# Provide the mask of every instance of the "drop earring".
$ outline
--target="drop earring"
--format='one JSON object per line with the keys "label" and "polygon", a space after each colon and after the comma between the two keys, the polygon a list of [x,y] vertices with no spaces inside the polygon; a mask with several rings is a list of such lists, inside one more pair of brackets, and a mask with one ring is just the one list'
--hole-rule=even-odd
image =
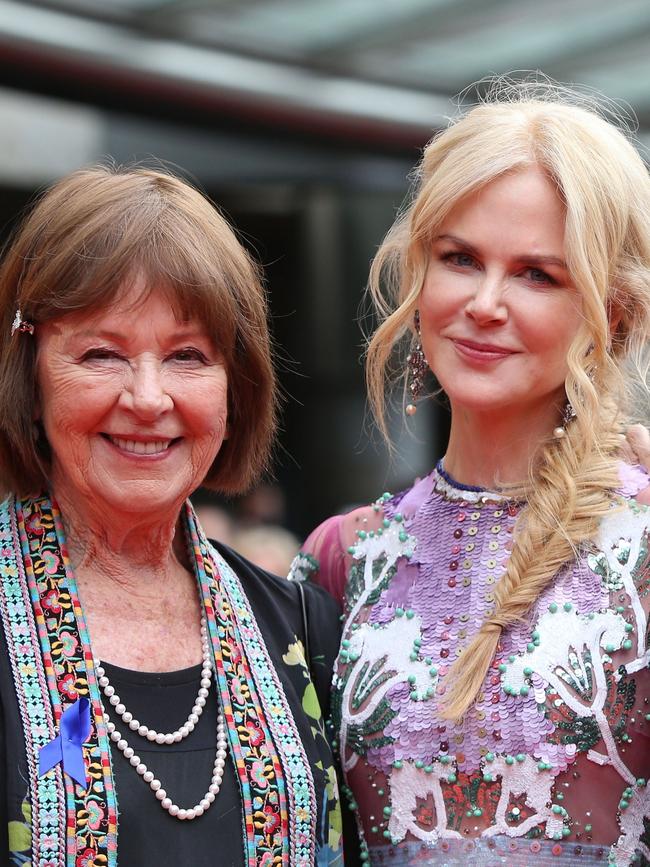
{"label": "drop earring", "polygon": [[406,415],[413,416],[417,411],[416,402],[422,392],[424,381],[424,376],[428,366],[422,349],[420,335],[420,315],[417,309],[414,315],[414,329],[417,336],[416,344],[407,357],[408,378],[407,383],[407,388],[409,395],[409,402],[405,408]]}
{"label": "drop earring", "polygon": [[576,413],[571,403],[568,399],[564,409],[562,417],[562,424],[554,428],[553,435],[556,439],[562,439],[566,434],[568,425],[572,420],[576,418]]}

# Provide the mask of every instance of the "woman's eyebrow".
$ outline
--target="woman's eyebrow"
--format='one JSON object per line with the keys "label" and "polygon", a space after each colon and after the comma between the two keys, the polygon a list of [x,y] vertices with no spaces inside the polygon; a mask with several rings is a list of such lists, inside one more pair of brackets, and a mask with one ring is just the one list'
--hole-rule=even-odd
{"label": "woman's eyebrow", "polygon": [[523,263],[533,265],[540,264],[556,266],[568,271],[568,268],[565,260],[559,257],[551,255],[537,254],[529,255],[523,255],[518,257],[518,261]]}
{"label": "woman's eyebrow", "polygon": [[[545,265],[559,267],[568,271],[567,263],[563,258],[549,254],[522,254],[514,257],[518,262],[531,265]],[[467,250],[469,252],[478,255],[479,252],[477,248],[467,241],[457,236],[450,234],[442,234],[433,238],[434,242],[443,241],[452,243]]]}
{"label": "woman's eyebrow", "polygon": [[442,234],[437,236],[433,240],[434,242],[443,241],[449,242],[455,244],[464,248],[470,252],[478,255],[478,249],[467,241],[457,236],[450,234]]}

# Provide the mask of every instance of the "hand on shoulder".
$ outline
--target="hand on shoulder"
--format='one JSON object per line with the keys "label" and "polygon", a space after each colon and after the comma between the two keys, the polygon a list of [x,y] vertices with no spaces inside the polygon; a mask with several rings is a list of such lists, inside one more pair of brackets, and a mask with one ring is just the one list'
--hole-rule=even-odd
{"label": "hand on shoulder", "polygon": [[[641,465],[650,475],[650,432],[644,425],[636,424],[629,427],[626,431],[626,438],[622,450],[622,454],[623,458],[631,463]],[[650,484],[637,494],[635,498],[639,503],[650,505]]]}

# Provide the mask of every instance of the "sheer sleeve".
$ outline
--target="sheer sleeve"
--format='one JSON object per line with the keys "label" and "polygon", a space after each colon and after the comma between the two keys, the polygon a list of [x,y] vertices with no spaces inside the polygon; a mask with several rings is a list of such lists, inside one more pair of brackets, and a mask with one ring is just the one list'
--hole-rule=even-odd
{"label": "sheer sleeve", "polygon": [[316,528],[309,536],[301,548],[305,577],[325,588],[337,601],[342,602],[345,587],[347,570],[341,533],[344,516],[337,515],[328,519]]}
{"label": "sheer sleeve", "polygon": [[293,580],[311,580],[323,587],[342,605],[351,561],[351,557],[348,550],[357,539],[357,531],[361,528],[369,530],[380,526],[383,514],[370,507],[362,507],[344,515],[336,515],[323,522],[308,536],[293,564],[289,577]]}

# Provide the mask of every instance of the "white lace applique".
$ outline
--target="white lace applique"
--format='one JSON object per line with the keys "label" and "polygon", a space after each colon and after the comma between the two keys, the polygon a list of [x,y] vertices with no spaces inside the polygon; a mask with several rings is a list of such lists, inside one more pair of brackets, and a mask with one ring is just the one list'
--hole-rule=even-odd
{"label": "white lace applique", "polygon": [[[405,531],[402,523],[397,521],[391,522],[385,521],[384,526],[372,531],[358,531],[359,540],[352,546],[349,551],[354,561],[364,561],[361,579],[355,593],[355,599],[346,618],[344,633],[352,622],[354,622],[363,606],[367,604],[370,593],[388,583],[394,571],[397,561],[401,557],[412,558],[416,543],[416,539]],[[375,569],[376,564],[381,564],[379,571]]]}
{"label": "white lace applique", "polygon": [[608,754],[604,757],[590,749],[587,757],[601,764],[612,764],[628,785],[637,779],[622,761],[604,711],[608,691],[604,664],[611,661],[610,655],[621,648],[627,636],[625,618],[611,611],[588,615],[579,615],[568,602],[564,609],[548,611],[538,620],[539,645],[530,653],[521,654],[511,663],[507,663],[503,681],[504,690],[516,693],[530,681],[531,673],[535,673],[556,692],[578,717],[595,717]]}
{"label": "white lace applique", "polygon": [[[484,766],[494,780],[495,776],[501,778],[501,790],[493,824],[482,832],[482,836],[489,837],[498,834],[505,834],[512,837],[522,836],[540,823],[546,823],[546,836],[551,839],[561,839],[564,824],[562,812],[553,810],[551,805],[554,776],[546,769],[540,770],[538,763],[531,756],[524,756],[522,761],[500,755]],[[524,795],[527,806],[534,810],[533,814],[515,826],[507,825],[506,816],[511,796]]]}
{"label": "white lace applique", "polygon": [[[398,842],[409,832],[415,837],[430,844],[435,844],[439,838],[462,838],[461,834],[447,827],[447,816],[440,782],[446,780],[455,769],[453,765],[444,765],[437,762],[432,765],[429,773],[424,773],[409,761],[398,769],[393,770],[389,779],[393,807],[388,826],[393,841]],[[418,799],[425,800],[432,795],[436,816],[436,826],[430,830],[423,829],[415,819]]]}
{"label": "white lace applique", "polygon": [[290,581],[296,581],[302,583],[308,580],[312,574],[318,570],[318,561],[311,555],[300,551],[294,558],[291,564],[287,578]]}
{"label": "white lace applique", "polygon": [[[626,664],[626,671],[631,674],[650,665],[650,652],[645,648],[647,623],[647,616],[642,604],[635,582],[636,573],[648,555],[648,539],[650,531],[650,508],[614,510],[602,523],[598,540],[600,550],[597,555],[597,563],[601,568],[605,562],[610,573],[616,572],[622,590],[628,595],[635,620],[634,627],[637,643],[635,660]],[[592,565],[593,561],[589,560],[589,567],[603,578],[603,573]]]}
{"label": "white lace applique", "polygon": [[380,627],[363,624],[352,635],[345,649],[351,664],[347,681],[342,691],[342,721],[340,737],[342,759],[344,770],[349,771],[357,763],[359,756],[353,751],[346,758],[346,750],[349,727],[360,728],[370,720],[386,697],[391,688],[400,683],[409,683],[414,700],[429,698],[433,693],[437,677],[432,675],[429,666],[412,652],[414,644],[421,634],[421,624],[418,616],[412,619],[400,618]]}
{"label": "white lace applique", "polygon": [[640,851],[644,857],[650,861],[650,848],[640,840],[644,827],[644,818],[650,816],[650,789],[646,786],[634,790],[628,789],[627,792],[634,791],[629,801],[629,805],[625,810],[621,810],[620,824],[621,834],[618,840],[610,849],[610,863],[616,867],[627,867],[630,863],[635,852]]}

